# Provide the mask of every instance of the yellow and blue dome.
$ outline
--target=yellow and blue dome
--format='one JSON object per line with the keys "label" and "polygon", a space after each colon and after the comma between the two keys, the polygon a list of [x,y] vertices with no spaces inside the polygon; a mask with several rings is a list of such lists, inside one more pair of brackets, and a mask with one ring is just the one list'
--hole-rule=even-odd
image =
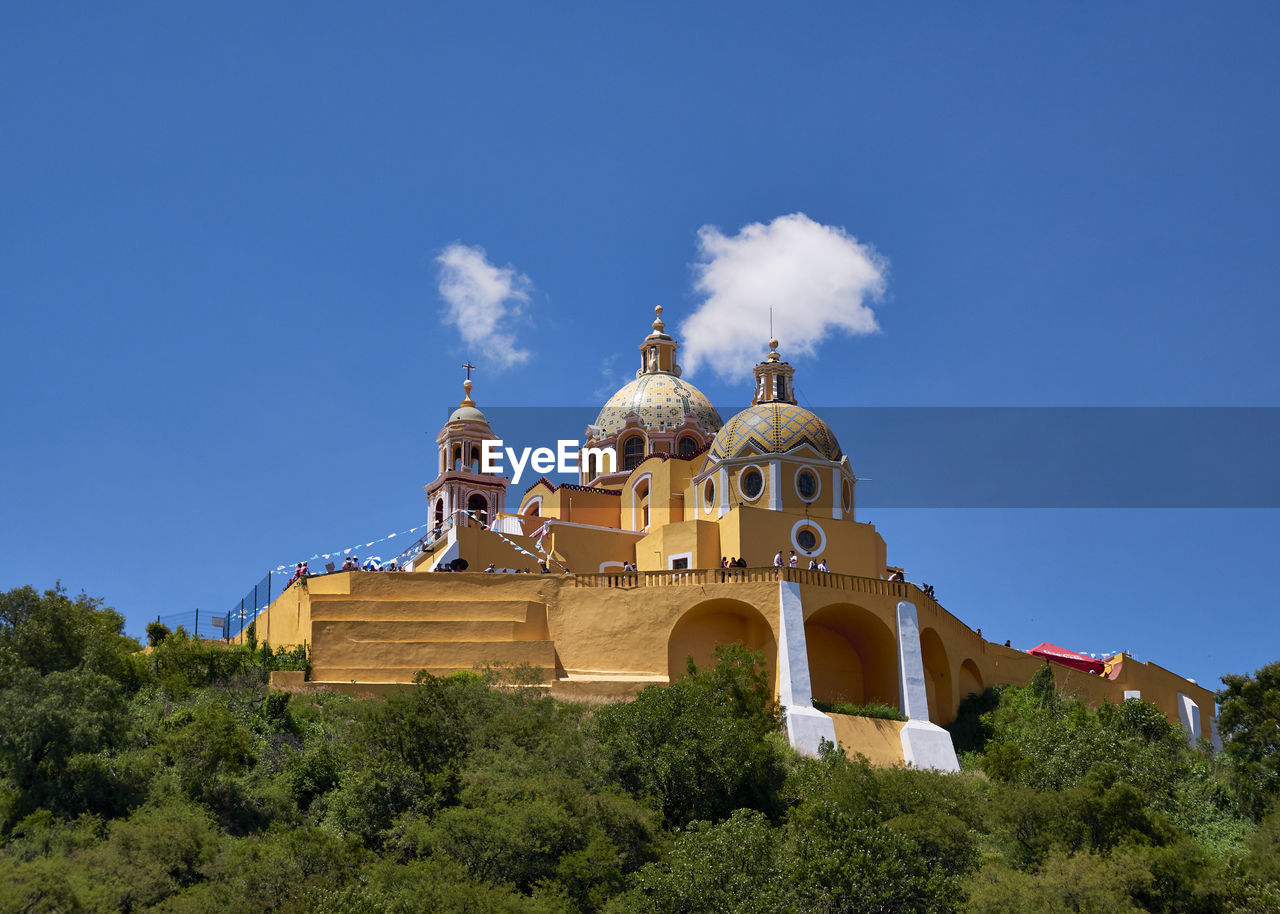
{"label": "yellow and blue dome", "polygon": [[751,454],[782,454],[802,445],[807,444],[828,460],[839,461],[842,455],[840,445],[828,425],[813,412],[795,404],[776,401],[750,406],[732,417],[716,435],[709,452],[712,459],[725,459]]}
{"label": "yellow and blue dome", "polygon": [[624,427],[628,414],[635,412],[645,428],[652,430],[662,427],[673,429],[683,424],[687,415],[692,414],[697,425],[708,436],[715,434],[723,424],[720,416],[707,397],[694,386],[669,373],[651,373],[642,375],[623,387],[612,396],[601,409],[595,423],[597,438],[606,438],[617,434]]}

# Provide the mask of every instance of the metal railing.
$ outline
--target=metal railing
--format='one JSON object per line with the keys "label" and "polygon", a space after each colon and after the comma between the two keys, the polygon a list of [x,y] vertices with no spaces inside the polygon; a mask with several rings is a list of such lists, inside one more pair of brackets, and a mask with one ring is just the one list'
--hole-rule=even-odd
{"label": "metal railing", "polygon": [[611,572],[574,574],[574,584],[578,587],[629,588],[646,587],[695,586],[728,583],[751,583],[785,581],[861,594],[891,597],[911,601],[919,607],[938,612],[943,608],[912,583],[836,573],[777,567],[745,568],[684,569],[636,572]]}

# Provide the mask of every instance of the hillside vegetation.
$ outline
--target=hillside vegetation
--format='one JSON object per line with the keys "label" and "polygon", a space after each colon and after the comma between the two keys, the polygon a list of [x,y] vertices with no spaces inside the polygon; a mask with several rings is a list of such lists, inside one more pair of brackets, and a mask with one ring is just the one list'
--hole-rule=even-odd
{"label": "hillside vegetation", "polygon": [[719,651],[717,664],[625,703],[595,706],[552,700],[514,669],[429,677],[380,700],[268,690],[268,672],[306,659],[260,645],[220,646],[153,629],[150,651],[123,635],[123,618],[93,599],[21,588],[0,595],[0,911],[450,912],[1077,911],[1280,911],[1280,738],[1280,664],[1226,679],[1221,714],[1228,750],[1216,757],[1187,746],[1179,729],[1140,700],[1092,711],[1054,689],[1051,676],[968,699],[953,730],[966,769],[959,775],[871,767],[837,752],[806,760],[788,749],[759,657],[735,647]]}

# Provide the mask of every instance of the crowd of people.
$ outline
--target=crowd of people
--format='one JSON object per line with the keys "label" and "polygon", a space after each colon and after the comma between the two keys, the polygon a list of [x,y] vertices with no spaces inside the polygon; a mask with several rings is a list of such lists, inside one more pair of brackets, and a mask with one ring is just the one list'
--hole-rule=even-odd
{"label": "crowd of people", "polygon": [[[367,560],[362,568],[359,558],[353,555],[345,558],[339,571],[358,571],[401,572],[406,570],[398,565],[394,560],[384,563],[374,559]],[[784,557],[784,549],[779,549],[773,559],[773,567],[795,569],[799,567],[799,558],[793,549]],[[456,559],[438,563],[430,570],[434,572],[456,572],[468,570],[468,563],[463,559]],[[720,566],[721,570],[734,569],[744,569],[749,567],[745,558],[722,556]],[[305,580],[313,574],[309,571],[308,562],[298,562],[289,584]],[[808,562],[807,570],[828,573],[830,569],[825,557],[811,557]],[[530,568],[498,568],[492,561],[484,570],[485,573],[508,573],[531,574]],[[888,581],[905,582],[905,573],[900,569],[889,569]],[[639,573],[635,562],[624,560],[621,564],[621,573],[628,574]],[[920,588],[927,597],[936,599],[933,586],[921,583]],[[538,573],[545,574],[553,573],[546,561],[538,561]],[[566,576],[572,572],[566,565],[562,570]],[[330,562],[326,567],[326,572],[335,571]]]}
{"label": "crowd of people", "polygon": [[[790,550],[788,558],[784,559],[783,550],[779,549],[774,558],[773,562],[774,566],[780,568],[785,566],[794,569],[799,567],[799,558],[794,550]],[[810,558],[807,570],[828,573],[830,569],[824,557],[822,558]]]}

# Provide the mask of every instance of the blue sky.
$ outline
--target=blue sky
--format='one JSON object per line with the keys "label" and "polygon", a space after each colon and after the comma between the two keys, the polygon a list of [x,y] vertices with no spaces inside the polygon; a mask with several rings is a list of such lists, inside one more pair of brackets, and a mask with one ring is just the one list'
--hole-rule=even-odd
{"label": "blue sky", "polygon": [[[117,605],[135,633],[154,615],[227,606],[271,565],[418,524],[438,425],[459,395],[459,363],[474,359],[481,405],[588,406],[624,377],[657,302],[675,327],[698,309],[699,232],[710,225],[727,237],[796,212],[857,239],[888,262],[872,335],[832,330],[795,362],[802,400],[820,406],[1280,406],[1277,311],[1279,10],[1272,4],[906,5],[651,4],[613,11],[597,5],[304,6],[9,3],[0,7],[0,383],[0,587],[61,581]],[[1089,651],[1122,647],[1205,682],[1277,659],[1280,627],[1268,603],[1280,528],[1277,510],[885,510],[867,515],[888,538],[891,560],[916,570],[960,618],[1024,647],[1045,639]],[[527,278],[521,311],[502,320],[529,358],[508,369],[462,339],[439,294],[439,256],[452,244],[482,247],[491,262]],[[748,398],[743,382],[703,368],[691,379],[729,409]]]}

